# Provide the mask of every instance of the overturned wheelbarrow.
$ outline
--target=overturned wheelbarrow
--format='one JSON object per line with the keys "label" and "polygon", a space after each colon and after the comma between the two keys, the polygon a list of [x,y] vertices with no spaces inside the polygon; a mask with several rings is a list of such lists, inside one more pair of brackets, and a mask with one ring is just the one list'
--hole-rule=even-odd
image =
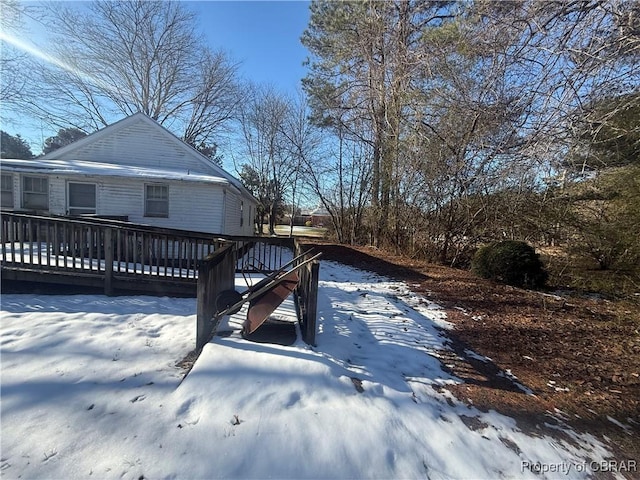
{"label": "overturned wheelbarrow", "polygon": [[297,287],[299,280],[298,269],[321,257],[321,252],[301,262],[287,270],[290,266],[308,253],[306,252],[284,265],[281,269],[269,275],[243,292],[239,292],[233,289],[221,291],[216,298],[216,318],[226,315],[232,315],[238,312],[245,303],[249,302],[247,317],[243,324],[242,335],[246,336],[252,333],[264,323],[275,310],[290,294]]}

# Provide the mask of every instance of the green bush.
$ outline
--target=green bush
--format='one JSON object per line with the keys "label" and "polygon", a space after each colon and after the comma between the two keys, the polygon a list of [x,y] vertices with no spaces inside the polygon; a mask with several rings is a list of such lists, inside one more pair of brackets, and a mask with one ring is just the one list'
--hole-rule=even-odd
{"label": "green bush", "polygon": [[472,271],[481,277],[493,280],[513,286],[535,288],[544,286],[548,276],[540,259],[534,248],[524,242],[518,241],[500,241],[481,247],[476,253],[472,262]]}

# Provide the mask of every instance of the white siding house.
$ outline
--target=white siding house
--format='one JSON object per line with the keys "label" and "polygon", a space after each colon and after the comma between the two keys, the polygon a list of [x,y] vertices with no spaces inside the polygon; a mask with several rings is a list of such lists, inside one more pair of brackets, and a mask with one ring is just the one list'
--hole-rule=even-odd
{"label": "white siding house", "polygon": [[2,209],[58,215],[71,215],[124,216],[131,222],[154,226],[229,235],[253,235],[257,201],[238,180],[144,114],[137,113],[58,150],[33,160],[2,159],[0,165],[2,180]]}

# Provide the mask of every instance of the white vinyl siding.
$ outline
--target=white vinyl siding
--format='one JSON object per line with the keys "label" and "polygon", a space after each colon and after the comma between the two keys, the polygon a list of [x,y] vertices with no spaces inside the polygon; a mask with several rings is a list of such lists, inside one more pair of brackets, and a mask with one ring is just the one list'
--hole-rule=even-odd
{"label": "white vinyl siding", "polygon": [[14,208],[14,198],[13,179],[13,175],[9,174],[1,174],[1,201],[0,206],[8,208]]}
{"label": "white vinyl siding", "polygon": [[232,235],[240,235],[242,230],[240,226],[239,216],[240,208],[240,199],[233,192],[228,190],[225,195],[224,202],[225,218],[224,225],[226,233]]}
{"label": "white vinyl siding", "polygon": [[145,217],[169,217],[169,189],[168,185],[152,184],[145,184]]}
{"label": "white vinyl siding", "polygon": [[211,174],[215,172],[201,160],[194,158],[197,154],[176,144],[176,140],[160,129],[154,128],[141,118],[136,122],[132,122],[121,128],[117,128],[108,135],[97,139],[59,157],[55,157],[55,152],[51,156],[63,160],[75,160],[100,162],[151,168],[164,168]]}
{"label": "white vinyl siding", "polygon": [[48,178],[44,177],[24,176],[22,186],[22,208],[36,210],[49,210]]}
{"label": "white vinyl siding", "polygon": [[96,184],[90,183],[84,183],[68,182],[68,215],[96,214]]}
{"label": "white vinyl siding", "polygon": [[129,221],[139,223],[145,223],[144,214],[144,186],[137,182],[126,180],[121,180],[103,179],[98,186],[98,199],[100,207],[97,213],[100,215],[113,216],[127,216]]}
{"label": "white vinyl siding", "polygon": [[212,233],[227,233],[223,227],[222,220],[223,214],[222,210],[223,188],[219,187],[215,188],[205,184],[190,184],[183,183],[175,185],[171,184],[170,193],[171,215],[173,228]]}
{"label": "white vinyl siding", "polygon": [[[144,187],[139,181],[118,179],[110,180],[104,179],[100,184],[98,190],[98,215],[127,216],[130,222],[162,227],[213,233],[225,233],[222,228],[222,188],[203,183],[183,182],[169,182],[169,195],[170,213],[169,217],[145,217],[144,212]],[[197,205],[197,215],[195,209]]]}
{"label": "white vinyl siding", "polygon": [[[90,175],[69,175],[57,174],[48,177],[48,209],[49,213],[57,215],[69,215],[69,200],[68,187],[69,183],[85,184],[94,184],[96,197],[95,213],[100,216],[111,216],[126,217],[130,222],[165,228],[171,228],[218,234],[252,235],[254,229],[255,203],[227,189],[228,202],[226,212],[222,209],[225,203],[224,186],[205,182],[170,180],[160,183],[151,182],[147,179]],[[153,217],[145,216],[145,185],[164,185],[168,187],[169,217]],[[13,184],[14,200],[14,208],[21,208],[23,179],[21,175],[14,174]],[[242,228],[239,219],[241,202],[243,202],[244,219]],[[11,175],[4,171],[3,175]],[[23,174],[32,177],[36,175]],[[39,210],[34,208],[27,208],[31,210]],[[46,180],[45,177],[37,177]],[[47,197],[43,192],[43,198]],[[224,222],[225,212],[227,216]]]}

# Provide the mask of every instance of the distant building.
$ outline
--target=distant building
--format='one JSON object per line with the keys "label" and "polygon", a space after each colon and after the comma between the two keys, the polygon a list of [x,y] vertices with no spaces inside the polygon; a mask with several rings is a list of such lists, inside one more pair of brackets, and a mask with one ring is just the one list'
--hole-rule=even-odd
{"label": "distant building", "polygon": [[331,217],[328,211],[323,207],[318,207],[314,209],[305,209],[301,210],[300,215],[294,217],[294,225],[305,225],[310,221],[311,226],[318,227],[324,227],[328,226],[331,222]]}

